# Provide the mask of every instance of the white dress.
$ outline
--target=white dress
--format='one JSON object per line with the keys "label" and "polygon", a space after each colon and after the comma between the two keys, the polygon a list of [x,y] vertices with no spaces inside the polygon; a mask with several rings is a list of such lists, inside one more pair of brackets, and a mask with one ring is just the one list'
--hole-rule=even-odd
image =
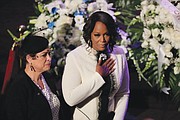
{"label": "white dress", "polygon": [[[87,48],[87,45],[81,45],[69,53],[68,54],[66,59],[66,63],[63,75],[62,82],[62,89],[65,100],[70,106],[75,106],[75,108],[73,116],[73,120],[97,120],[98,116],[98,111],[100,90],[99,89],[105,82],[98,72],[96,72],[96,69],[97,59],[95,55],[96,51],[90,48]],[[113,91],[111,91],[109,98],[109,106],[108,110],[110,111],[114,111],[115,113],[114,120],[123,120],[125,115],[128,104],[129,92],[130,94],[129,85],[129,72],[126,57],[124,52],[122,48],[116,46],[111,54],[111,57],[116,60],[115,71],[113,72],[114,76],[114,87]]]}

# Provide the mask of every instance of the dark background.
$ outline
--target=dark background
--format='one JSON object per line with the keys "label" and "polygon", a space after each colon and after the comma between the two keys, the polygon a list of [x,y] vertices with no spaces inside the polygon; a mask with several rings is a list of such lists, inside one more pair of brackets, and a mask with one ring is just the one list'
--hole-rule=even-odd
{"label": "dark background", "polygon": [[[177,108],[175,104],[171,101],[170,100],[169,96],[165,95],[164,93],[160,93],[153,88],[151,88],[143,81],[138,81],[138,78],[134,67],[130,60],[129,65],[131,81],[130,83],[131,91],[129,105],[126,119],[129,120],[149,120],[162,120],[180,120],[180,112],[177,111]],[[3,81],[5,73],[8,57],[9,51],[12,46],[13,42],[12,38],[10,36],[7,31],[8,28],[14,35],[18,36],[19,34],[17,31],[18,27],[23,24],[23,25],[27,25],[28,21],[28,17],[31,16],[36,15],[35,12],[33,5],[35,3],[34,0],[0,0],[0,90],[2,87]],[[17,75],[16,73],[19,67],[19,60],[16,58],[13,69],[12,76]]]}
{"label": "dark background", "polygon": [[[3,81],[7,63],[9,51],[11,49],[13,42],[14,42],[9,34],[8,35],[7,29],[8,29],[14,34],[19,37],[19,33],[17,31],[18,27],[22,24],[26,25],[28,22],[28,16],[30,16],[35,15],[33,5],[34,4],[33,1],[35,0],[0,0],[0,38],[0,88],[1,88]],[[15,73],[16,73],[18,65],[17,62],[20,62],[16,60],[15,61],[13,73],[13,77]]]}

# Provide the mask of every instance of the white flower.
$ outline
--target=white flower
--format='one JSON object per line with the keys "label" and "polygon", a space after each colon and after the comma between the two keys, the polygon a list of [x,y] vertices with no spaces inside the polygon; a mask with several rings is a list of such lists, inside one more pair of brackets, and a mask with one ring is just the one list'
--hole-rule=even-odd
{"label": "white flower", "polygon": [[60,0],[56,0],[52,2],[46,5],[45,4],[45,9],[46,7],[51,14],[51,12],[52,8],[56,7],[57,9],[64,8],[65,7],[62,1]]}
{"label": "white flower", "polygon": [[154,60],[157,58],[152,54],[150,54],[148,60],[151,60],[149,61]]}
{"label": "white flower", "polygon": [[158,16],[157,16],[154,18],[155,24],[159,25],[161,21],[160,17]]}
{"label": "white flower", "polygon": [[171,51],[172,47],[170,43],[165,42],[163,45],[163,49],[166,56],[170,58],[174,57],[173,56],[172,52]]}
{"label": "white flower", "polygon": [[174,72],[175,74],[179,74],[180,72],[180,67],[175,66],[174,68]]}
{"label": "white flower", "polygon": [[90,3],[87,8],[87,11],[91,13],[92,12],[95,10],[97,10],[97,7],[96,2],[92,2],[94,3]]}
{"label": "white flower", "polygon": [[55,26],[58,27],[64,24],[72,24],[73,18],[70,17],[65,15],[61,15],[63,16],[59,16],[61,17],[56,21]]}
{"label": "white flower", "polygon": [[179,88],[180,86],[180,81],[178,84]]}
{"label": "white flower", "polygon": [[147,38],[148,40],[151,35],[151,31],[149,29],[145,28],[144,27],[144,31],[142,36],[144,40],[145,39],[146,40]]}
{"label": "white flower", "polygon": [[142,44],[141,45],[142,48],[147,48],[148,46],[149,45],[147,40],[144,40]]}
{"label": "white flower", "polygon": [[[159,88],[166,94],[170,94],[171,93],[176,98],[177,96],[178,104],[180,99],[178,95],[180,91],[179,89],[180,85],[179,78],[178,78],[180,74],[180,25],[177,19],[175,22],[174,17],[167,9],[171,9],[170,7],[166,8],[161,5],[165,3],[160,4],[156,2],[158,1],[157,0],[142,0],[140,7],[140,14],[136,17],[138,22],[139,18],[141,23],[142,21],[143,27],[142,26],[143,30],[140,40],[138,34],[135,34],[142,31],[142,29],[136,32],[133,31],[135,29],[132,29],[132,36],[131,37],[133,38],[132,45],[133,49],[131,49],[130,53],[130,57],[133,61],[136,67],[136,69],[140,79],[145,79],[151,86]],[[178,9],[180,9],[180,5],[179,0],[168,0]],[[136,47],[135,44],[140,42],[142,46],[137,48],[138,43]],[[132,28],[137,27],[132,25]],[[130,34],[131,36],[131,32],[130,30]],[[171,90],[171,92],[168,91]]]}
{"label": "white flower", "polygon": [[149,4],[147,9],[151,11],[154,11],[156,7],[155,6],[154,4],[150,4],[150,6]]}
{"label": "white flower", "polygon": [[78,27],[78,29],[82,31],[85,24],[85,23],[81,24],[76,24],[76,27]]}
{"label": "white flower", "polygon": [[150,18],[146,21],[147,25],[155,24],[154,23],[156,22],[154,18]]}
{"label": "white flower", "polygon": [[69,13],[72,14],[77,10],[78,10],[78,6],[84,1],[82,0],[72,0],[72,2],[71,0],[69,4],[64,4],[67,6],[65,7],[69,9]]}
{"label": "white flower", "polygon": [[129,44],[130,46],[131,41],[128,39],[122,39],[121,41],[121,45],[125,46],[126,48]]}
{"label": "white flower", "polygon": [[168,87],[169,88],[165,87],[161,89],[165,94],[169,94],[169,92],[167,92],[171,89]]}
{"label": "white flower", "polygon": [[140,3],[143,8],[145,5],[145,7],[149,4],[148,0],[145,0]]}
{"label": "white flower", "polygon": [[59,15],[60,16],[68,15],[69,13],[68,14],[69,10],[66,8],[61,9],[63,8],[61,8],[57,10],[57,12]]}
{"label": "white flower", "polygon": [[112,8],[113,4],[114,3],[109,3],[109,4],[104,0],[96,0],[96,2],[93,2],[89,4],[87,10],[92,13],[100,10],[106,12],[112,16],[115,21],[116,19],[116,17],[114,15],[114,11],[111,10],[115,8]]}
{"label": "white flower", "polygon": [[[168,67],[169,66],[171,62],[168,58],[164,58],[162,62],[163,63]],[[166,68],[165,67],[165,69],[166,69]]]}
{"label": "white flower", "polygon": [[178,59],[175,59],[175,63],[174,72],[175,74],[179,74],[180,72],[180,58],[176,58]]}
{"label": "white flower", "polygon": [[154,38],[152,38],[151,40],[150,38],[149,45],[150,43],[150,48],[154,50],[157,55],[159,52],[159,47],[160,43]]}
{"label": "white flower", "polygon": [[65,6],[69,6],[70,5],[70,1],[72,0],[65,0],[65,4],[64,2]]}
{"label": "white flower", "polygon": [[48,16],[44,13],[42,13],[37,19],[35,25],[36,28],[47,28],[47,24],[46,21],[50,19],[50,16]]}
{"label": "white flower", "polygon": [[151,30],[152,32],[152,36],[154,37],[158,37],[158,36],[160,33],[160,29],[156,28]]}
{"label": "white flower", "polygon": [[43,37],[47,38],[53,34],[53,31],[50,29],[44,29],[46,30],[41,30],[36,32],[35,35],[39,36],[43,36]]}
{"label": "white flower", "polygon": [[170,40],[172,44],[176,49],[180,49],[180,31],[176,31],[174,30],[171,34],[171,39]]}
{"label": "white flower", "polygon": [[84,23],[84,17],[81,15],[76,15],[74,19],[75,21],[75,26],[78,26]]}

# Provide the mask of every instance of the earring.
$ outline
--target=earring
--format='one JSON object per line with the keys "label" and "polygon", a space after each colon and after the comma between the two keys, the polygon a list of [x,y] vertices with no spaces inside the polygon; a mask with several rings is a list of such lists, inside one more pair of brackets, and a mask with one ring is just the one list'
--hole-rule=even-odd
{"label": "earring", "polygon": [[31,62],[30,69],[30,70],[35,72],[35,70]]}
{"label": "earring", "polygon": [[92,47],[92,43],[90,39],[88,40],[88,44],[91,48]]}

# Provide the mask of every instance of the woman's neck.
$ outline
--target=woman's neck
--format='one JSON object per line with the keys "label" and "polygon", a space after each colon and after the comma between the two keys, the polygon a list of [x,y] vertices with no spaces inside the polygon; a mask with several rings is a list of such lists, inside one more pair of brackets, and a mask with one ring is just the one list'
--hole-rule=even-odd
{"label": "woman's neck", "polygon": [[30,69],[25,69],[25,72],[37,86],[42,90],[44,89],[44,85],[42,79],[42,74],[34,71],[28,70]]}
{"label": "woman's neck", "polygon": [[41,73],[33,71],[29,70],[31,69],[25,68],[24,72],[25,70],[25,72],[31,79],[32,80],[36,83],[40,80],[41,80]]}

